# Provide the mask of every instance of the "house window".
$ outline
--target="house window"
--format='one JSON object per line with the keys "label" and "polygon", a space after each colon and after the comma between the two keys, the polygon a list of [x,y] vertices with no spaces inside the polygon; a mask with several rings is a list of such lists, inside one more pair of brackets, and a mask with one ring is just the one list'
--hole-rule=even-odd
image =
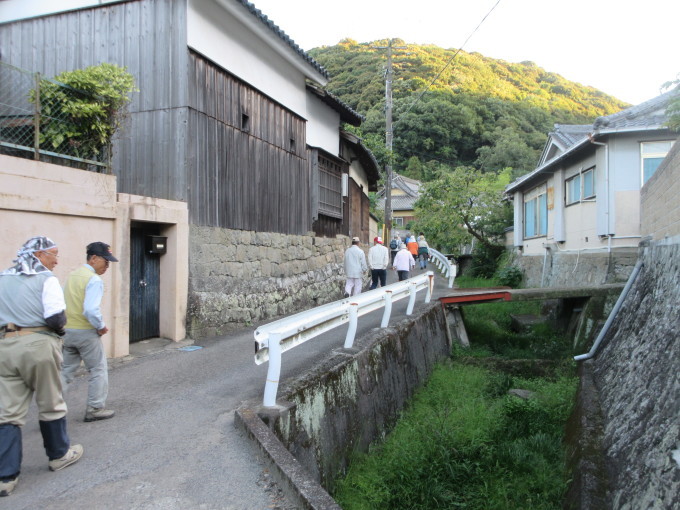
{"label": "house window", "polygon": [[673,144],[673,141],[659,141],[655,142],[641,142],[641,169],[642,185],[644,185],[655,172],[663,159],[664,159],[670,150]]}
{"label": "house window", "polygon": [[595,168],[590,168],[566,180],[565,185],[566,190],[565,197],[566,205],[580,202],[583,200],[594,198],[595,194]]}
{"label": "house window", "polygon": [[547,235],[547,197],[546,184],[542,184],[528,192],[524,197],[524,237],[527,238],[543,236]]}
{"label": "house window", "polygon": [[342,218],[343,213],[342,206],[343,202],[342,193],[342,170],[339,164],[323,156],[319,155],[318,159],[319,165],[319,213],[336,218]]}
{"label": "house window", "polygon": [[248,115],[244,113],[242,113],[241,118],[241,129],[245,131],[249,131],[250,127],[250,120]]}
{"label": "house window", "polygon": [[402,217],[397,217],[393,218],[393,226],[396,226],[403,227],[404,224],[403,219]]}

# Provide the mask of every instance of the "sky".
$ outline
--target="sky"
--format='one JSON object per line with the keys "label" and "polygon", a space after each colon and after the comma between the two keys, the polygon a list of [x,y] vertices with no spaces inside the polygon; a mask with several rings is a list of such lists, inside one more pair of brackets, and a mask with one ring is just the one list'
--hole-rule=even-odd
{"label": "sky", "polygon": [[[545,0],[252,0],[253,4],[283,30],[304,50],[326,45],[334,45],[344,38],[365,42],[396,37],[413,44],[434,44],[443,48],[456,48],[511,62],[532,61],[546,70],[583,85],[589,85],[628,103],[637,104],[659,95],[663,83],[677,79],[680,72],[680,0],[648,0],[641,2],[618,0],[572,0],[565,2]],[[91,0],[0,0],[0,21],[98,2]]]}
{"label": "sky", "polygon": [[[251,0],[255,5],[305,50],[325,45],[333,45],[345,38],[368,42],[380,39],[399,38],[408,43],[437,45],[443,48],[458,48],[511,62],[532,61],[546,70],[583,85],[592,86],[623,101],[636,104],[657,96],[663,83],[676,79],[680,70],[680,0],[648,0],[641,2],[618,0],[571,0],[566,2],[551,0],[499,0],[467,0],[344,0],[332,2],[328,0]],[[496,6],[475,32],[476,27],[496,4]]]}

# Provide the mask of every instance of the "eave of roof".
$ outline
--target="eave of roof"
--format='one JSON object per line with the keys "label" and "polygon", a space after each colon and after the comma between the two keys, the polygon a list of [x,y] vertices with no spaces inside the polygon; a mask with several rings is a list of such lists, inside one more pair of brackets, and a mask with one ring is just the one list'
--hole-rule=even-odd
{"label": "eave of roof", "polygon": [[355,146],[355,151],[363,168],[366,172],[369,187],[369,191],[373,192],[377,191],[377,184],[380,178],[380,167],[378,162],[371,151],[363,144],[360,138],[353,134],[341,129],[340,134],[343,139]]}
{"label": "eave of roof", "polygon": [[505,190],[505,194],[512,193],[522,186],[526,182],[531,180],[551,167],[562,161],[577,152],[581,148],[590,144],[590,137],[586,137],[578,143],[574,145],[567,150],[556,157],[545,163],[531,172],[519,178],[507,186]]}
{"label": "eave of roof", "polygon": [[[257,33],[258,29],[263,29],[262,34],[265,41],[269,39],[269,44],[282,56],[291,62],[294,66],[298,66],[302,72],[318,81],[324,86],[328,80],[328,72],[315,60],[311,57],[301,48],[282,30],[259,9],[247,0],[214,0],[231,13],[246,26]],[[277,48],[277,42],[282,44]]]}
{"label": "eave of roof", "polygon": [[[665,129],[663,125],[666,120],[665,116],[659,115],[645,119],[644,114],[663,108],[678,91],[675,89],[660,95],[650,100],[608,116],[598,118],[584,136],[561,154],[540,166],[531,172],[511,183],[505,189],[505,194],[510,194],[516,191],[524,184],[541,174],[548,171],[551,167],[563,161],[588,145],[599,137],[619,133],[653,131]],[[574,125],[574,131],[578,132],[583,126]],[[567,131],[569,126],[565,125]]]}
{"label": "eave of roof", "polygon": [[319,99],[339,113],[342,121],[354,126],[360,126],[365,119],[362,115],[355,111],[348,105],[326,90],[308,81],[306,85],[307,90],[315,94]]}

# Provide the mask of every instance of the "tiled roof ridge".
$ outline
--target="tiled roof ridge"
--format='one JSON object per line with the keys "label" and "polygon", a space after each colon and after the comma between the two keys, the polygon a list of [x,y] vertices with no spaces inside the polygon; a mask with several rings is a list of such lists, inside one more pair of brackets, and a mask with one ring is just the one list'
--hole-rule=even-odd
{"label": "tiled roof ridge", "polygon": [[255,16],[275,34],[285,42],[308,63],[313,66],[316,70],[326,78],[329,78],[327,70],[306,53],[300,46],[266,15],[252,3],[247,0],[236,0],[249,10],[249,12]]}
{"label": "tiled roof ridge", "polygon": [[[326,97],[330,99],[351,116],[355,117],[357,122],[355,125],[360,125],[365,120],[365,116],[359,113],[338,97],[330,92],[325,88],[316,83],[311,80],[307,80],[306,85],[308,89],[312,89],[319,97]],[[351,123],[348,119],[344,121]]]}
{"label": "tiled roof ridge", "polygon": [[679,93],[677,87],[660,95],[636,105],[610,115],[598,117],[593,124],[593,129],[597,129],[601,127],[605,127],[622,118],[626,118],[631,119],[639,116],[647,112],[652,111],[664,106],[673,95]]}

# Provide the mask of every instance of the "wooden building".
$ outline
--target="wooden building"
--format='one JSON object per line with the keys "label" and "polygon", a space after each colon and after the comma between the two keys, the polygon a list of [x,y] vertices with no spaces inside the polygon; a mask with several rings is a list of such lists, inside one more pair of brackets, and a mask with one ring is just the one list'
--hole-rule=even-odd
{"label": "wooden building", "polygon": [[[260,11],[245,0],[128,0],[101,2],[83,0],[80,8],[0,22],[0,61],[50,77],[66,71],[106,62],[124,66],[135,78],[138,92],[133,95],[126,124],[114,144],[112,166],[119,192],[188,203],[189,226],[304,236],[359,236],[368,241],[368,190],[374,190],[379,176],[377,162],[358,138],[340,133],[343,123],[359,126],[363,117],[322,89],[329,79],[326,71]],[[131,224],[129,229],[143,236],[163,234],[163,225],[145,222]],[[189,276],[200,272],[199,247],[189,252]],[[7,0],[5,8],[20,4],[22,0]],[[201,291],[191,283],[189,293]]]}

